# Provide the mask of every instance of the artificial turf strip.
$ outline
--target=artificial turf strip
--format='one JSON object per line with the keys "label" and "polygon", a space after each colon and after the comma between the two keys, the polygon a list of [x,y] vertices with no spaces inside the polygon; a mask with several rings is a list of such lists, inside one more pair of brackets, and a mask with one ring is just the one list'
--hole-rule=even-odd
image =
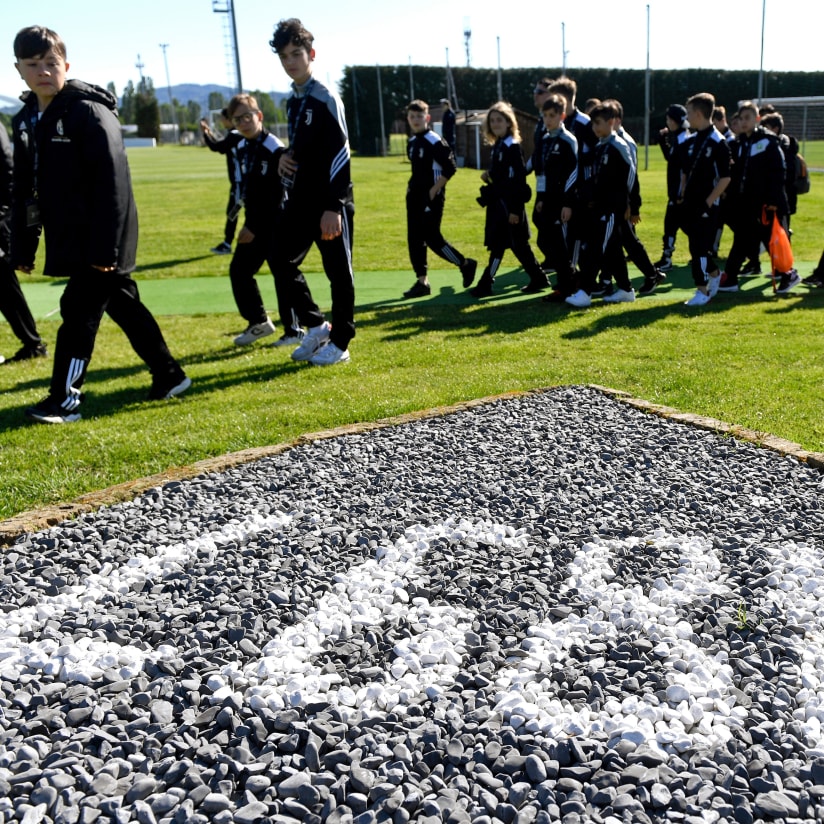
{"label": "artificial turf strip", "polygon": [[[158,279],[142,280],[138,271],[136,275],[142,299],[155,315],[193,315],[230,313],[236,310],[228,277],[207,277]],[[374,272],[356,273],[356,307],[369,309],[414,302],[420,305],[467,305],[479,302],[461,287],[458,269],[429,271],[432,293],[429,297],[407,300],[401,296],[415,281],[411,272]],[[36,320],[57,316],[64,280],[45,281],[23,283],[23,289]],[[483,299],[484,303],[507,303],[541,300],[533,295],[522,295],[519,288],[529,279],[521,269],[503,270],[496,279],[496,292],[492,297]],[[653,295],[643,297],[643,301],[656,300],[678,302],[687,299],[694,291],[689,267],[678,267],[669,272],[666,281],[658,287]],[[740,299],[744,297],[772,296],[772,280],[764,275],[740,280],[741,295],[722,294],[716,300]],[[322,274],[310,272],[307,276],[315,300],[324,310],[330,307],[330,293],[327,278]],[[278,316],[271,275],[267,273],[257,275],[261,294],[274,320]],[[813,263],[800,263],[798,269],[804,277],[813,269]],[[631,276],[637,290],[643,279],[632,269]],[[806,291],[806,287],[800,286],[794,292]]]}

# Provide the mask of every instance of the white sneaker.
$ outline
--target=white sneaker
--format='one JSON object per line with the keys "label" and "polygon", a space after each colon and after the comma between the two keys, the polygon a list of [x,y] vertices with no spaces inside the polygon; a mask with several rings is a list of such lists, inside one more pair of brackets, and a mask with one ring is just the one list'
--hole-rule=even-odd
{"label": "white sneaker", "polygon": [[591,306],[591,298],[589,294],[581,288],[575,293],[567,297],[565,300],[566,303],[577,308],[585,308]]}
{"label": "white sneaker", "polygon": [[331,329],[330,324],[326,320],[318,326],[309,329],[304,336],[300,345],[291,354],[292,359],[298,361],[309,361],[316,352],[328,342]]}
{"label": "white sneaker", "polygon": [[636,298],[635,291],[632,289],[628,291],[620,289],[617,289],[612,293],[603,297],[603,302],[610,303],[634,302]]}
{"label": "white sneaker", "polygon": [[710,295],[701,291],[700,289],[697,289],[693,297],[684,303],[688,306],[703,306],[709,303],[711,299]]}
{"label": "white sneaker", "polygon": [[310,359],[310,363],[320,366],[326,366],[349,361],[350,355],[348,350],[342,350],[332,342],[328,342],[319,349]]}
{"label": "white sneaker", "polygon": [[275,326],[268,317],[265,322],[251,325],[242,333],[234,338],[235,345],[242,346],[249,345],[262,338],[271,335],[275,332]]}
{"label": "white sneaker", "polygon": [[709,299],[715,297],[720,287],[721,283],[721,275],[720,271],[713,277],[711,276],[709,277],[707,286]]}
{"label": "white sneaker", "polygon": [[302,329],[298,331],[289,331],[280,336],[273,344],[274,347],[297,346],[302,342],[305,336],[305,332]]}

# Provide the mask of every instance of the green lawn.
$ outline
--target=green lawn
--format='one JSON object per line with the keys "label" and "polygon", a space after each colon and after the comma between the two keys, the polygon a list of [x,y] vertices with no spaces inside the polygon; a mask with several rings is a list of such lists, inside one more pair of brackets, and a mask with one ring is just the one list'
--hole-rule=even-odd
{"label": "green lawn", "polygon": [[[787,298],[774,298],[767,278],[751,279],[740,296],[722,295],[702,311],[687,310],[681,302],[691,292],[685,243],[680,237],[675,270],[661,292],[632,304],[573,311],[519,295],[525,276],[508,257],[494,298],[475,303],[460,288],[456,270],[433,270],[433,297],[408,303],[398,297],[411,283],[405,243],[404,189],[409,167],[404,158],[356,159],[353,165],[356,188],[357,334],[350,364],[323,370],[293,363],[286,353],[263,343],[239,351],[230,341],[243,325],[232,304],[227,275],[229,259],[207,253],[221,235],[228,184],[222,159],[203,150],[175,147],[131,152],[130,157],[141,219],[140,278],[147,302],[160,316],[167,339],[195,382],[189,393],[171,402],[144,402],[149,377],[115,325],[104,320],[87,382],[83,421],[67,427],[46,427],[25,423],[21,409],[46,394],[50,362],[6,365],[0,369],[0,517],[230,451],[280,442],[304,433],[508,391],[564,384],[595,383],[615,387],[649,400],[778,435],[816,451],[824,450],[821,388],[824,384],[823,291],[799,288]],[[444,233],[467,253],[482,259],[483,214],[474,201],[479,184],[478,171],[461,170],[449,186]],[[802,274],[808,273],[820,255],[824,175],[817,174],[793,221],[795,251]],[[658,149],[650,151],[651,169],[640,173],[645,204],[639,233],[654,256],[660,251],[664,170]],[[47,342],[55,341],[60,284],[34,275],[24,282]],[[314,251],[305,266],[319,302],[328,307],[328,291]],[[0,352],[14,351],[16,342],[7,326],[0,323]],[[260,283],[272,311],[274,291],[268,273]]]}

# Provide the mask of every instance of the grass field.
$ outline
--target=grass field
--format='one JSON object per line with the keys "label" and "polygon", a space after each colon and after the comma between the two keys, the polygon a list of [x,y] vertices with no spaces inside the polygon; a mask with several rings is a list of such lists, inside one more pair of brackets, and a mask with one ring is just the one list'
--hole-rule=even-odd
{"label": "grass field", "polygon": [[[189,393],[171,402],[144,402],[149,377],[117,328],[104,319],[87,382],[83,421],[67,427],[46,427],[26,423],[21,409],[45,395],[51,364],[45,361],[2,366],[0,376],[0,517],[229,451],[285,441],[303,433],[508,391],[563,384],[596,383],[615,387],[650,400],[781,436],[814,450],[824,450],[824,339],[821,334],[824,291],[800,287],[786,298],[775,298],[767,278],[748,280],[740,296],[722,295],[702,311],[687,310],[681,303],[691,291],[685,239],[679,237],[675,271],[659,293],[631,304],[572,311],[519,294],[525,276],[508,257],[494,298],[476,303],[460,289],[456,270],[433,270],[433,296],[410,303],[398,297],[412,283],[405,243],[404,189],[409,167],[402,157],[354,160],[356,195],[355,251],[358,331],[350,364],[323,370],[293,363],[287,353],[262,343],[239,351],[230,340],[244,326],[233,306],[227,276],[229,260],[207,252],[220,239],[228,187],[223,159],[204,150],[172,147],[130,153],[141,224],[138,278],[148,304],[158,313],[169,344],[195,382]],[[474,199],[480,182],[477,171],[462,169],[449,185],[444,233],[467,254],[483,259],[483,216]],[[812,192],[801,198],[793,223],[795,252],[801,274],[809,273],[821,253],[824,175],[814,174]],[[657,148],[650,149],[650,170],[640,172],[645,206],[639,233],[653,256],[659,255],[664,201],[664,165]],[[24,280],[44,337],[51,346],[58,326],[57,307],[61,284],[35,275]],[[305,267],[319,302],[328,308],[328,291],[314,251]],[[0,324],[0,352],[9,353],[17,344],[6,324]],[[824,149],[813,143],[806,148],[810,166],[824,168]],[[275,310],[271,277],[260,279],[271,312]]]}

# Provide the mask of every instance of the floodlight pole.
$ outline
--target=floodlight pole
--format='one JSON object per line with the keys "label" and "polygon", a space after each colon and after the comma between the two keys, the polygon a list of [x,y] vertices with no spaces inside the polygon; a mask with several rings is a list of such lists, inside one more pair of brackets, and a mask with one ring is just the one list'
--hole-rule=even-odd
{"label": "floodlight pole", "polygon": [[764,78],[764,50],[765,30],[766,0],[762,0],[762,15],[761,38],[760,60],[760,64],[758,82],[758,103],[760,107],[763,96]]}
{"label": "floodlight pole", "polygon": [[179,133],[174,101],[170,79],[167,57],[167,49],[169,44],[162,43],[158,45],[163,51],[164,64],[167,82],[167,86],[169,98],[174,136],[176,142],[179,141]]}
{"label": "floodlight pole", "polygon": [[502,81],[502,75],[500,51],[500,38],[499,35],[496,39],[497,43],[497,92],[498,100],[503,100]]}
{"label": "floodlight pole", "polygon": [[233,0],[223,0],[222,4],[220,0],[213,0],[213,13],[225,13],[230,15],[233,54],[235,66],[237,85],[237,94],[243,93],[243,86],[242,82],[236,23]]}
{"label": "floodlight pole", "polygon": [[410,95],[409,100],[411,101],[415,99],[414,84],[413,72],[412,59],[410,54],[409,59],[409,73],[410,91]]}
{"label": "floodlight pole", "polygon": [[650,106],[650,82],[651,78],[650,73],[650,6],[646,5],[647,27],[646,60],[645,85],[645,105],[644,128],[645,160],[645,170],[649,169]]}
{"label": "floodlight pole", "polygon": [[562,77],[566,77],[567,59],[567,55],[568,53],[565,46],[565,23],[563,22],[561,23],[562,33]]}
{"label": "floodlight pole", "polygon": [[380,156],[386,156],[386,140],[384,120],[384,111],[382,91],[381,73],[380,66],[376,63],[377,84],[378,94],[379,112],[381,135],[381,147]]}

